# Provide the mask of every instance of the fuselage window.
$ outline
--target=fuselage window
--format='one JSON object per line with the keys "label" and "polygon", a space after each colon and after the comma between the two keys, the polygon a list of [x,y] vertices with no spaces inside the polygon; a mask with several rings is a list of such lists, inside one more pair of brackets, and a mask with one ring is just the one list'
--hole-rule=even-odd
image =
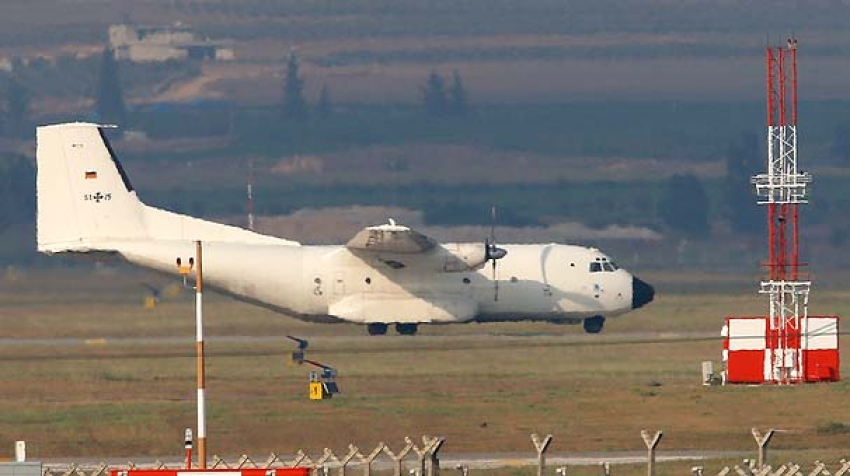
{"label": "fuselage window", "polygon": [[591,262],[590,265],[590,271],[591,273],[600,272],[602,271],[602,268],[601,263],[597,262]]}
{"label": "fuselage window", "polygon": [[615,271],[614,267],[608,262],[604,262],[602,263],[603,269],[607,272],[611,272]]}

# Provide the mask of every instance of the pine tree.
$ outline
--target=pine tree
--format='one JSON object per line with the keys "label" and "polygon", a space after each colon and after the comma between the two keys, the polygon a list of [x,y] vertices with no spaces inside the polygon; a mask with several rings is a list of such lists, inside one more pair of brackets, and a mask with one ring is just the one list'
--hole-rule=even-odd
{"label": "pine tree", "polygon": [[301,120],[306,117],[307,109],[303,93],[304,82],[299,75],[299,63],[296,55],[291,52],[287,61],[284,90],[283,105],[283,111],[284,117],[297,120]]}
{"label": "pine tree", "polygon": [[440,116],[445,115],[448,110],[448,104],[444,82],[444,80],[436,71],[432,70],[429,75],[426,84],[422,89],[423,97],[423,101],[426,111],[430,114]]}
{"label": "pine tree", "polygon": [[330,116],[332,112],[332,108],[329,91],[327,85],[323,85],[320,91],[319,100],[318,99],[317,109],[320,115],[324,117]]}
{"label": "pine tree", "polygon": [[448,93],[449,109],[453,115],[465,115],[467,108],[467,93],[459,73],[457,70],[454,69],[452,83]]}
{"label": "pine tree", "polygon": [[5,129],[7,134],[16,137],[20,137],[26,134],[29,130],[29,105],[30,101],[29,94],[20,81],[13,77],[8,80],[6,91],[6,108]]}
{"label": "pine tree", "polygon": [[120,125],[125,125],[127,114],[118,69],[118,65],[114,57],[113,51],[109,48],[105,48],[102,55],[96,100],[96,112],[99,120],[102,122]]}
{"label": "pine tree", "polygon": [[35,185],[35,170],[31,161],[23,156],[12,155],[0,160],[0,232],[12,224],[32,222],[35,217],[35,196],[32,192]]}
{"label": "pine tree", "polygon": [[727,177],[725,194],[726,216],[735,233],[753,234],[764,231],[766,223],[763,207],[758,207],[754,188],[750,179],[763,168],[757,134],[746,133],[730,143],[727,149],[726,158]]}

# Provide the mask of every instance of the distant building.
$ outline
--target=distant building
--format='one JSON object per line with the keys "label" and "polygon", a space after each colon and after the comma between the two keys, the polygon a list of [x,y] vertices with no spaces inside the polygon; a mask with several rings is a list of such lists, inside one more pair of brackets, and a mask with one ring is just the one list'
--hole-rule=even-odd
{"label": "distant building", "polygon": [[168,27],[155,26],[151,27],[143,27],[123,24],[109,26],[109,41],[116,59],[127,60],[137,62],[155,62],[179,59],[227,61],[235,59],[231,41],[212,41],[198,38],[188,27],[179,25]]}

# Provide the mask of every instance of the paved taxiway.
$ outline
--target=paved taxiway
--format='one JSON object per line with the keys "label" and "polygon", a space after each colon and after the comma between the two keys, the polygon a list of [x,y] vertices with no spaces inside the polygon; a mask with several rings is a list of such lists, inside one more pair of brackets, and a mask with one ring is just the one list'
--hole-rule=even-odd
{"label": "paved taxiway", "polygon": [[[477,349],[527,347],[529,338],[535,338],[534,347],[557,347],[671,343],[688,341],[721,340],[719,333],[639,333],[607,333],[600,335],[575,334],[559,335],[541,333],[529,334],[505,334],[489,333],[447,336],[440,335],[398,336],[393,335],[383,336],[355,335],[333,336],[298,336],[307,339],[311,342],[310,353],[322,354],[321,342],[346,343],[375,343],[381,346],[351,349],[350,353],[384,353],[415,349],[465,350],[472,341]],[[32,348],[129,347],[194,345],[193,336],[177,337],[172,336],[132,338],[92,337],[87,338],[0,338],[0,349],[22,346]],[[282,352],[290,352],[294,345],[282,335],[278,336],[205,336],[206,344],[259,344],[280,343]],[[279,352],[267,349],[254,350],[247,345],[245,349],[222,352],[208,350],[209,356],[273,355]],[[190,354],[175,350],[168,350],[154,354],[121,354],[123,358],[177,357]],[[35,356],[30,353],[25,359],[85,359],[85,354],[64,355],[51,353]],[[0,360],[16,360],[15,355],[4,355]],[[100,355],[91,358],[104,358]]]}

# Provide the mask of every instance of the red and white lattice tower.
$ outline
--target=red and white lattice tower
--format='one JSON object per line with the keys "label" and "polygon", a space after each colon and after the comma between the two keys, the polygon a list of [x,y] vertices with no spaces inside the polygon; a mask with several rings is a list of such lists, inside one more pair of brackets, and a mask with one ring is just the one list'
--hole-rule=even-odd
{"label": "red and white lattice tower", "polygon": [[723,380],[730,383],[761,383],[784,384],[840,380],[839,316],[808,316],[808,303],[811,281],[801,279],[799,253],[799,205],[807,202],[807,187],[812,177],[798,169],[797,124],[797,40],[788,39],[787,47],[768,47],[766,51],[767,77],[767,171],[752,178],[761,204],[768,206],[768,279],[761,282],[759,292],[769,297],[769,316],[727,316],[722,333],[724,337],[723,351],[724,369]]}
{"label": "red and white lattice tower", "polygon": [[804,355],[801,351],[801,336],[808,332],[808,297],[812,282],[800,279],[798,206],[807,202],[807,187],[812,177],[798,168],[797,121],[797,40],[791,37],[785,47],[770,47],[766,48],[767,126],[767,172],[753,177],[760,204],[766,205],[768,213],[768,280],[761,282],[760,292],[769,296],[768,339],[774,341],[769,356],[765,361],[766,381],[777,383],[797,383],[804,379]]}

